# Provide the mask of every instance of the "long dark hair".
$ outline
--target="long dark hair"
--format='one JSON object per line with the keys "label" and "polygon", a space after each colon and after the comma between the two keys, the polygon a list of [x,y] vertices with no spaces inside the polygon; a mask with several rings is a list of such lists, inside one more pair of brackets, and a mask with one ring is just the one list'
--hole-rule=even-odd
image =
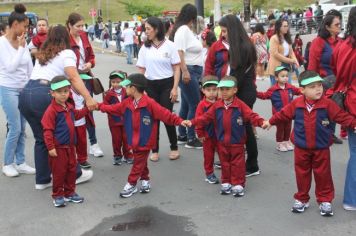
{"label": "long dark hair", "polygon": [[73,26],[74,25],[78,22],[82,20],[84,20],[83,16],[82,16],[79,14],[74,12],[72,13],[68,16],[67,22],[66,20],[66,25],[69,31],[69,25]]}
{"label": "long dark hair", "polygon": [[[149,24],[154,30],[157,30],[156,38],[160,41],[163,41],[165,37],[165,33],[164,26],[162,20],[156,17],[149,17],[146,21],[145,23]],[[148,40],[148,38],[146,42],[145,41],[145,46],[147,47],[151,47],[152,43],[153,43],[152,40]]]}
{"label": "long dark hair", "polygon": [[46,41],[44,42],[36,56],[36,57],[41,65],[46,65],[49,61],[55,57],[62,51],[66,49],[70,49],[70,38],[69,33],[66,27],[62,25],[56,25],[58,26],[50,27],[50,29],[49,29]]}
{"label": "long dark hair", "polygon": [[351,38],[352,47],[355,48],[356,48],[356,7],[352,7],[349,14],[348,23],[347,22],[345,37],[349,37],[349,35],[352,39]]}
{"label": "long dark hair", "polygon": [[254,30],[255,33],[258,32],[262,34],[263,36],[265,34],[265,30],[263,24],[261,23],[257,23],[255,27],[255,32]]}
{"label": "long dark hair", "polygon": [[182,7],[180,13],[177,18],[174,25],[172,32],[169,38],[172,41],[174,41],[174,37],[177,30],[180,26],[185,25],[192,21],[195,22],[197,18],[197,8],[193,5],[188,3]]}
{"label": "long dark hair", "polygon": [[16,4],[14,7],[14,11],[12,12],[11,13],[8,19],[8,24],[10,28],[15,21],[19,22],[23,22],[27,20],[29,18],[25,15],[26,9],[26,7],[22,4]]}
{"label": "long dark hair", "polygon": [[322,21],[318,31],[318,36],[326,40],[327,39],[332,36],[331,35],[331,34],[327,28],[328,27],[326,26],[331,27],[333,20],[338,17],[334,15],[326,15]]}
{"label": "long dark hair", "polygon": [[256,50],[241,22],[236,16],[232,15],[227,15],[220,20],[219,25],[227,28],[228,37],[228,41],[230,46],[229,51],[229,56],[230,64],[231,68],[237,71],[237,74],[242,74],[250,67],[254,68],[257,62],[257,57]]}
{"label": "long dark hair", "polygon": [[[275,33],[278,37],[279,39],[279,43],[282,44],[283,42],[283,37],[282,39],[280,35],[282,24],[283,26],[283,22],[287,22],[289,26],[289,24],[288,21],[284,19],[280,19],[276,21],[275,26]],[[290,33],[289,28],[288,31],[284,36],[284,40],[289,44],[292,44],[291,34]]]}

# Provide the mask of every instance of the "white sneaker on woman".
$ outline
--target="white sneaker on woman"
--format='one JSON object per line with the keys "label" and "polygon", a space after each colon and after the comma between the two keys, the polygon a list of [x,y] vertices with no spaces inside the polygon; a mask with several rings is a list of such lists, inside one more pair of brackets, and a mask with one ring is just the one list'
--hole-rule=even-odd
{"label": "white sneaker on woman", "polygon": [[91,145],[89,151],[90,154],[93,155],[95,156],[93,157],[100,157],[104,156],[104,154],[100,147],[98,143]]}
{"label": "white sneaker on woman", "polygon": [[82,175],[78,178],[76,180],[76,184],[79,184],[90,180],[93,176],[93,172],[92,170],[88,170],[82,169]]}
{"label": "white sneaker on woman", "polygon": [[11,165],[7,165],[3,166],[2,171],[6,176],[10,177],[14,177],[19,176],[19,173],[15,168],[13,164],[9,164]]}
{"label": "white sneaker on woman", "polygon": [[15,165],[15,168],[19,173],[24,174],[34,174],[36,173],[36,169],[31,167],[25,163],[19,165]]}

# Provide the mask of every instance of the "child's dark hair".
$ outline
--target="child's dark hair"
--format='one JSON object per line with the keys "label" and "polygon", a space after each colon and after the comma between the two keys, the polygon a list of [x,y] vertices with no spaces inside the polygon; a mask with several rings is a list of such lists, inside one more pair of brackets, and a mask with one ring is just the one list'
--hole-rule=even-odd
{"label": "child's dark hair", "polygon": [[235,85],[234,87],[238,87],[238,83],[236,77],[232,76],[224,76],[221,80],[221,81],[228,80],[234,81]]}
{"label": "child's dark hair", "polygon": [[68,78],[64,76],[56,76],[50,81],[50,85],[60,82],[66,80],[68,80]]}
{"label": "child's dark hair", "polygon": [[16,4],[14,7],[14,11],[12,12],[11,13],[8,19],[8,24],[10,28],[15,21],[19,22],[23,22],[27,20],[28,18],[25,13],[26,12],[26,8],[23,4],[19,3],[21,4]]}
{"label": "child's dark hair", "polygon": [[210,31],[209,31],[206,36],[206,43],[208,47],[211,47],[213,43],[217,41],[216,37],[214,32]]}
{"label": "child's dark hair", "polygon": [[315,77],[320,75],[317,72],[309,70],[306,70],[302,72],[299,76],[298,80],[300,87],[304,87],[306,86],[302,86],[301,83],[302,81],[307,79],[310,78]]}
{"label": "child's dark hair", "polygon": [[204,87],[204,83],[208,82],[209,81],[214,81],[218,82],[218,77],[214,75],[206,75],[208,76],[204,76],[202,79],[202,87],[203,89],[209,87],[214,86],[218,86],[214,84],[206,84]]}
{"label": "child's dark hair", "polygon": [[130,75],[129,75],[127,79],[129,79],[131,82],[132,83],[128,86],[134,86],[140,94],[144,92],[147,85],[147,79],[143,74],[139,73],[135,73]]}
{"label": "child's dark hair", "polygon": [[283,69],[280,69],[282,70],[276,71],[274,73],[275,77],[279,77],[278,76],[280,72],[285,71],[289,72],[287,68]]}

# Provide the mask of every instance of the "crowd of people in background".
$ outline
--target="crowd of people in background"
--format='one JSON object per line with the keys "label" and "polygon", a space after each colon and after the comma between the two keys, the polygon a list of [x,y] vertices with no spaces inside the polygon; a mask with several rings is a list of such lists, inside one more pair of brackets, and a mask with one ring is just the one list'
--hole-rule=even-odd
{"label": "crowd of people in background", "polygon": [[[83,17],[77,13],[70,14],[65,25],[51,26],[47,19],[39,19],[34,33],[28,45],[25,36],[30,22],[24,13],[26,9],[23,4],[17,4],[9,19],[8,26],[0,25],[0,103],[6,116],[8,130],[4,147],[3,173],[10,178],[22,174],[36,174],[35,189],[41,190],[52,186],[53,203],[57,207],[65,206],[66,202],[80,203],[85,199],[75,192],[75,184],[88,181],[93,175],[88,156],[100,157],[104,155],[98,143],[93,113],[95,109],[107,113],[113,146],[113,165],[120,165],[125,162],[133,165],[126,184],[120,193],[121,197],[129,197],[137,192],[136,184],[141,183],[140,192],[148,193],[151,189],[147,160],[159,162],[159,121],[164,121],[170,144],[169,160],[180,159],[179,145],[192,149],[203,149],[205,180],[212,185],[221,182],[220,194],[232,194],[236,197],[244,197],[246,177],[260,175],[256,127],[269,128],[273,125],[277,126],[276,149],[281,152],[294,151],[298,192],[294,196],[293,212],[300,213],[309,207],[309,194],[312,170],[315,174],[316,194],[322,216],[333,216],[332,203],[334,191],[330,166],[330,144],[344,142],[334,134],[336,123],[342,124],[340,136],[349,142],[350,156],[346,176],[343,206],[345,210],[356,210],[356,136],[354,130],[356,125],[355,110],[356,26],[356,7],[351,9],[347,27],[343,38],[339,38],[342,17],[339,11],[331,10],[324,14],[320,6],[295,13],[296,19],[304,17],[308,31],[317,30],[317,37],[311,42],[303,42],[300,34],[290,35],[292,11],[282,12],[279,17],[272,13],[268,16],[268,29],[252,14],[248,31],[244,26],[241,14],[227,14],[214,24],[205,24],[204,19],[198,16],[196,7],[191,4],[184,5],[175,21],[152,16],[131,28],[128,22],[115,24],[110,21],[106,24],[100,19],[94,25],[86,26]],[[91,43],[95,38],[101,39],[103,52],[115,39],[117,52],[125,51],[128,65],[134,64],[133,58],[137,58],[138,73],[130,75],[119,69],[109,73],[110,87],[105,94],[104,104],[96,102],[92,96],[97,93],[97,82],[92,71],[96,63],[95,56]],[[34,147],[35,169],[25,163],[25,130],[26,120],[30,126],[36,141]],[[271,100],[273,117],[266,121],[253,111],[256,98]],[[257,80],[270,79],[270,88],[265,92],[257,92]],[[177,100],[180,89],[180,105],[179,116],[172,114],[173,106]],[[220,181],[214,172],[214,166],[222,169]],[[219,161],[214,162],[214,152],[218,153]],[[294,118],[296,128],[292,131],[291,122]],[[87,149],[87,132],[89,141],[89,153]],[[303,56],[303,44],[306,48]]]}

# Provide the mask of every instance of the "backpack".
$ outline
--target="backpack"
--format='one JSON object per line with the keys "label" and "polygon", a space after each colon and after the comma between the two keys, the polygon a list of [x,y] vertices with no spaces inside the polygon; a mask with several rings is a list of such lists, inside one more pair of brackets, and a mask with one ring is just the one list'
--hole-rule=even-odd
{"label": "backpack", "polygon": [[109,33],[105,32],[103,38],[105,39],[109,39]]}

